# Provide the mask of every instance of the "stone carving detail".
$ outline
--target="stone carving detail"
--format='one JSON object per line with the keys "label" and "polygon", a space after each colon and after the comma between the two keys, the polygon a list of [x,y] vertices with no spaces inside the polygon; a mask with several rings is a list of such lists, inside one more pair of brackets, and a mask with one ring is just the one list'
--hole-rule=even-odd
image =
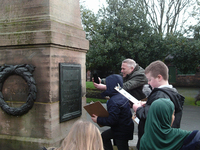
{"label": "stone carving detail", "polygon": [[[20,116],[28,112],[33,106],[34,102],[36,98],[37,89],[36,88],[36,83],[34,79],[32,74],[35,68],[33,65],[23,64],[22,65],[18,65],[12,66],[14,65],[8,65],[0,66],[0,105],[1,107],[7,114],[15,116]],[[25,103],[21,106],[17,108],[15,107],[9,107],[7,103],[4,101],[2,91],[4,81],[11,75],[18,75],[22,77],[27,83],[29,87],[29,92],[26,103]]]}

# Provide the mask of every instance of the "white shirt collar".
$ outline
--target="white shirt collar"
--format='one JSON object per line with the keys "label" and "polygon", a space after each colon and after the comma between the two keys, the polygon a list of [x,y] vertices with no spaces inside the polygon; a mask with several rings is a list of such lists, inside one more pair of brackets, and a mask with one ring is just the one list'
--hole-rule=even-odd
{"label": "white shirt collar", "polygon": [[171,85],[162,85],[157,88],[169,87],[167,88],[173,88],[173,86]]}

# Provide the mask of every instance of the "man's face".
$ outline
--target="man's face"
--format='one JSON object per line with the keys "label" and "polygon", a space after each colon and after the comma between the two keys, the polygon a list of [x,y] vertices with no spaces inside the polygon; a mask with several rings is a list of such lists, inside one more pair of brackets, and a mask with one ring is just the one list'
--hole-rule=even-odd
{"label": "man's face", "polygon": [[146,75],[145,73],[147,80],[148,78],[148,84],[151,85],[151,86],[153,89],[159,87],[159,82],[158,78],[156,78],[152,77],[151,73],[147,73]]}
{"label": "man's face", "polygon": [[121,68],[121,72],[124,78],[125,77],[128,75],[126,74],[130,74],[134,69],[133,67],[130,67],[126,64],[128,63],[122,63]]}

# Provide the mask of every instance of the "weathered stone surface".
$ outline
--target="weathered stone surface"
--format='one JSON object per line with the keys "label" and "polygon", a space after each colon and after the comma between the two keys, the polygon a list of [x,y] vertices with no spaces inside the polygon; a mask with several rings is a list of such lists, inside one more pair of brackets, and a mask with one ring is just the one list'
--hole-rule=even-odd
{"label": "weathered stone surface", "polygon": [[[59,146],[63,138],[66,136],[74,122],[79,119],[86,119],[86,113],[84,109],[82,109],[82,116],[62,123],[60,123],[59,116],[59,63],[81,64],[82,106],[86,105],[86,88],[85,84],[86,78],[86,68],[85,64],[86,58],[86,53],[89,48],[89,43],[85,38],[85,33],[82,28],[80,16],[79,1],[77,0],[50,0],[24,0],[18,1],[8,0],[0,2],[0,66],[6,64],[11,65],[30,64],[36,67],[33,73],[32,73],[36,83],[37,91],[37,97],[33,107],[29,112],[21,116],[10,116],[0,109],[0,116],[1,120],[0,125],[0,147],[4,147],[4,150],[27,149],[37,150],[43,146]],[[28,92],[28,86],[22,77],[16,75],[12,75],[4,82],[2,92],[5,100],[10,107],[18,107],[26,102]]]}
{"label": "weathered stone surface", "polygon": [[[52,46],[41,45],[40,47],[36,46],[28,47],[14,48],[0,49],[1,53],[0,58],[0,64],[31,64],[36,67],[33,73],[34,78],[36,82],[37,88],[37,98],[35,102],[34,106],[27,114],[20,117],[16,117],[10,116],[1,110],[0,111],[0,116],[1,120],[0,125],[0,138],[6,138],[11,135],[16,136],[18,143],[21,137],[26,137],[25,141],[34,138],[39,138],[44,140],[47,138],[49,142],[54,142],[53,139],[61,140],[67,135],[66,129],[71,127],[72,122],[78,119],[73,119],[72,121],[68,121],[60,124],[59,121],[59,63],[81,64],[82,68],[81,69],[82,95],[83,107],[86,103],[86,101],[85,94],[86,96],[85,81],[86,76],[85,67],[85,52],[74,49],[69,48],[65,48],[57,46]],[[8,102],[9,106],[18,107],[26,102],[27,85],[23,79],[18,76],[14,75],[9,77],[6,81],[2,90],[5,95],[4,100]],[[83,115],[80,117],[84,119],[86,113],[83,109]],[[18,93],[22,90],[22,95]],[[50,145],[54,143],[52,143],[45,143]],[[40,142],[37,144],[41,144]]]}
{"label": "weathered stone surface", "polygon": [[89,47],[88,41],[85,38],[85,33],[82,28],[80,15],[79,2],[78,0],[69,0],[65,1],[59,0],[54,0],[48,1],[50,0],[32,1],[29,0],[17,1],[8,0],[0,2],[0,12],[1,16],[0,23],[0,46],[15,45],[33,44],[50,43],[58,44],[60,45],[74,47],[84,49],[88,49]]}

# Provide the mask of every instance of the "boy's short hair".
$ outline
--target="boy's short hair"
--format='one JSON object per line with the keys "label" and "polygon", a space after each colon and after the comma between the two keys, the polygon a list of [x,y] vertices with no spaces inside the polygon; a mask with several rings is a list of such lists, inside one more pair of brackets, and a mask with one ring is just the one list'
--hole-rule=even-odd
{"label": "boy's short hair", "polygon": [[128,63],[126,64],[130,67],[134,67],[135,69],[136,63],[133,59],[128,58],[124,60],[123,59],[122,63]]}
{"label": "boy's short hair", "polygon": [[153,62],[145,68],[145,74],[151,73],[151,76],[155,78],[160,74],[163,78],[164,80],[168,80],[169,75],[168,74],[168,68],[165,64],[165,63],[159,60]]}

